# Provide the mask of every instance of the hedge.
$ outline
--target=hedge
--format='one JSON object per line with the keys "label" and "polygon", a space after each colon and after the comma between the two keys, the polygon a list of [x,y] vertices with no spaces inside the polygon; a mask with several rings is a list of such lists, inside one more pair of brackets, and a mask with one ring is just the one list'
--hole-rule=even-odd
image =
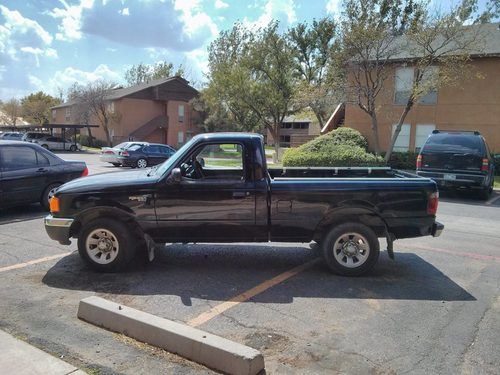
{"label": "hedge", "polygon": [[342,127],[326,134],[318,137],[298,147],[300,150],[306,152],[320,152],[333,151],[338,146],[356,146],[366,150],[368,145],[367,141],[361,133],[354,129],[346,127]]}
{"label": "hedge", "polygon": [[396,169],[411,170],[415,170],[416,166],[416,159],[419,153],[410,151],[408,152],[393,152],[389,161],[389,167]]}
{"label": "hedge", "polygon": [[88,135],[78,134],[76,136],[77,142],[81,144],[82,146],[91,147],[101,148],[107,146],[107,142],[97,139],[94,136],[93,139],[92,145],[90,145],[90,138]]}
{"label": "hedge", "polygon": [[361,146],[338,145],[333,151],[305,152],[299,148],[294,148],[286,150],[283,159],[283,165],[289,167],[293,166],[328,167],[343,167],[380,166],[384,165],[383,159],[365,151]]}

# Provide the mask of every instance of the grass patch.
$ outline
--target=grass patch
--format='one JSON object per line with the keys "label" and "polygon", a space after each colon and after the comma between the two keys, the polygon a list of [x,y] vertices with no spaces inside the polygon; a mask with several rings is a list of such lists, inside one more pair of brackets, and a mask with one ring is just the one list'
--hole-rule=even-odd
{"label": "grass patch", "polygon": [[495,188],[499,188],[500,190],[500,176],[495,176],[494,179],[494,186]]}

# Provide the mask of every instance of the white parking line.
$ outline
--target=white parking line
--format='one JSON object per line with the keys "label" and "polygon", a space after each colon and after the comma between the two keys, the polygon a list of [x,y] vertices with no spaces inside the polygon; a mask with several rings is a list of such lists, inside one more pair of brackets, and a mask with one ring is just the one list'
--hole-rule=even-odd
{"label": "white parking line", "polygon": [[61,258],[71,254],[73,252],[66,252],[68,253],[64,253],[45,257],[25,262],[3,267],[0,268],[0,273],[3,272],[26,267],[30,265],[36,264],[52,260]]}
{"label": "white parking line", "polygon": [[494,203],[495,202],[500,199],[500,195],[498,195],[494,197],[489,200],[484,204],[489,205],[490,205]]}

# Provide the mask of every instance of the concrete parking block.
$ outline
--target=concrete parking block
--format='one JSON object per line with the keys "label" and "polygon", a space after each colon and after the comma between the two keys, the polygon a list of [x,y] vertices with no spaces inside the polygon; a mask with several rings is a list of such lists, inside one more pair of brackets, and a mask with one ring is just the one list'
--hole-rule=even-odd
{"label": "concrete parking block", "polygon": [[97,297],[93,296],[80,300],[78,315],[80,319],[115,332],[121,333],[138,340],[156,346],[213,369],[236,375],[255,375],[264,369],[264,359],[260,352],[252,348],[180,323],[175,322]]}
{"label": "concrete parking block", "polygon": [[85,374],[75,367],[61,360],[2,331],[0,331],[0,369],[3,374],[30,375],[40,375],[51,374],[55,375],[78,374]]}

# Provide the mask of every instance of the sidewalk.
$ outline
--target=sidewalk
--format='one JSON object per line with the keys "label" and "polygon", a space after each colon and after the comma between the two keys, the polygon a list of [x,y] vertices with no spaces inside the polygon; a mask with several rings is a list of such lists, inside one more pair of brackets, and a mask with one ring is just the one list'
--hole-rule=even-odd
{"label": "sidewalk", "polygon": [[69,364],[57,358],[10,335],[5,332],[0,330],[0,366],[2,373],[6,374],[27,375],[49,374],[58,375],[84,375],[84,372]]}

